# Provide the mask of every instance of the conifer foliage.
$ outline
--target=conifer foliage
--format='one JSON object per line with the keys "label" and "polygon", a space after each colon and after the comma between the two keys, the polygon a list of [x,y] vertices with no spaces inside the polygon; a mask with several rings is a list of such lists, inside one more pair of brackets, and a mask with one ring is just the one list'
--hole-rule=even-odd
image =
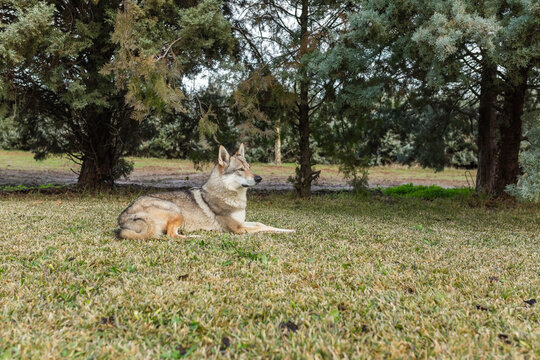
{"label": "conifer foliage", "polygon": [[218,2],[213,0],[189,1],[157,0],[153,1],[119,0],[58,1],[52,0],[0,0],[0,100],[4,116],[14,118],[22,132],[32,134],[29,144],[39,158],[55,153],[66,153],[81,164],[79,184],[93,188],[113,183],[115,179],[129,172],[130,166],[122,157],[138,144],[140,136],[140,121],[146,116],[163,111],[181,111],[182,92],[178,89],[183,75],[195,73],[230,54],[234,44],[229,24],[223,16]]}
{"label": "conifer foliage", "polygon": [[[538,1],[526,0],[504,1],[380,1],[360,1],[362,9],[350,17],[350,30],[344,35],[342,44],[332,52],[344,55],[332,61],[339,71],[349,71],[348,79],[359,79],[345,85],[344,92],[369,93],[369,89],[380,89],[379,99],[371,104],[385,107],[397,115],[394,120],[404,127],[407,133],[414,135],[413,155],[423,165],[436,168],[441,167],[445,158],[443,139],[457,129],[472,125],[476,127],[478,154],[477,190],[490,195],[505,196],[505,186],[515,183],[520,173],[519,156],[523,130],[523,118],[533,93],[537,92],[539,86],[534,83],[540,62],[540,6]],[[365,70],[354,73],[356,59],[364,59]]]}
{"label": "conifer foliage", "polygon": [[[277,96],[273,98],[274,108],[270,111],[274,114],[286,114],[294,130],[295,153],[298,164],[295,177],[291,179],[298,195],[302,197],[309,196],[312,182],[318,178],[320,172],[312,170],[314,119],[328,100],[333,88],[337,83],[331,78],[318,76],[316,67],[312,66],[316,56],[322,49],[328,49],[336,39],[346,20],[346,14],[353,8],[350,1],[338,2],[319,0],[297,0],[245,1],[234,2],[236,15],[233,19],[233,29],[245,51],[245,62],[250,74],[250,79],[243,83],[243,94],[249,93],[248,86],[257,87],[261,86],[253,78],[264,76],[277,82],[282,89],[280,102]],[[291,111],[289,106],[291,94],[294,100]]]}

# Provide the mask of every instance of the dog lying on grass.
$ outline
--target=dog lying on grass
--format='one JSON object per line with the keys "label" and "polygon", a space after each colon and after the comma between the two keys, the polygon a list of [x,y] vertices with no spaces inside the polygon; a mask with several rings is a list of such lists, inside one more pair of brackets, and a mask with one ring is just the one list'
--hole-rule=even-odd
{"label": "dog lying on grass", "polygon": [[118,221],[120,229],[118,234],[121,238],[134,239],[154,238],[164,234],[173,237],[186,237],[177,233],[180,229],[185,232],[200,230],[207,230],[229,232],[239,234],[261,232],[290,233],[296,230],[281,229],[254,222],[246,222],[247,189],[260,182],[262,178],[252,172],[244,156],[244,148],[242,143],[234,156],[230,156],[223,146],[219,146],[218,163],[213,169],[207,182],[200,188],[194,188],[187,190],[154,194],[139,197],[120,214]]}

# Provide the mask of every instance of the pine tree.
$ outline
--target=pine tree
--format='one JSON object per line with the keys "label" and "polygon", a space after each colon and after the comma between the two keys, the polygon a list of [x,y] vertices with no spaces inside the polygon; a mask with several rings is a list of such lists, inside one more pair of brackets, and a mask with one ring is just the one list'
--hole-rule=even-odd
{"label": "pine tree", "polygon": [[255,74],[255,70],[267,72],[275,79],[279,79],[279,84],[285,88],[284,95],[294,94],[295,100],[291,118],[297,143],[296,157],[299,163],[293,183],[299,196],[305,197],[310,195],[312,182],[319,176],[319,172],[312,169],[313,119],[328,99],[327,95],[335,82],[331,79],[319,77],[311,60],[320,48],[327,48],[337,37],[337,33],[343,26],[346,12],[351,8],[350,2],[340,2],[304,0],[274,0],[270,1],[239,1],[236,6],[237,16],[233,21],[233,28],[246,52],[245,62],[250,74]]}
{"label": "pine tree", "polygon": [[49,0],[0,0],[0,101],[6,114],[17,121],[22,131],[32,134],[30,145],[39,158],[53,153],[67,154],[80,163],[79,185],[95,187],[113,183],[115,179],[129,171],[129,165],[121,158],[139,142],[139,122],[147,116],[164,111],[180,111],[183,94],[178,88],[183,75],[195,73],[205,66],[215,66],[215,59],[221,59],[231,53],[234,43],[230,33],[230,26],[223,16],[218,3],[212,0],[179,2],[167,0],[145,2],[132,0],[57,1]]}
{"label": "pine tree", "polygon": [[461,124],[467,126],[467,119],[474,118],[478,135],[479,167],[476,190],[498,196],[503,195],[505,186],[516,182],[519,171],[518,159],[522,128],[522,117],[533,71],[540,61],[540,6],[537,1],[522,0],[510,1],[425,1],[421,0],[401,2],[378,0],[374,1],[360,1],[362,10],[350,16],[350,29],[343,36],[339,46],[332,49],[334,72],[350,74],[339,95],[349,93],[358,95],[357,103],[363,101],[369,105],[369,93],[374,94],[372,105],[366,109],[381,115],[394,113],[403,128],[414,134],[415,141],[413,155],[424,165],[440,169],[445,159],[443,138]]}
{"label": "pine tree", "polygon": [[479,159],[477,181],[477,191],[497,196],[503,196],[505,187],[516,182],[520,172],[519,163],[519,155],[523,129],[523,117],[527,94],[532,86],[529,82],[532,77],[534,67],[540,63],[540,5],[537,1],[521,0],[520,1],[452,2],[445,7],[439,7],[427,24],[420,28],[415,37],[416,42],[429,52],[439,54],[431,62],[432,67],[441,67],[447,65],[447,59],[459,62],[463,68],[469,67],[473,79],[477,79],[471,86],[473,94],[478,100],[478,137]]}

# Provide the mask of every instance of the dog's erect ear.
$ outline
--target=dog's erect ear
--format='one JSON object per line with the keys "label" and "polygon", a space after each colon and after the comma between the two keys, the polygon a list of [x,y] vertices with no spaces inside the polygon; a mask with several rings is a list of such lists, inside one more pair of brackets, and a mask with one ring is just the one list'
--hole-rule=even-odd
{"label": "dog's erect ear", "polygon": [[246,157],[244,155],[244,147],[243,143],[242,143],[236,153],[237,157],[238,156]]}
{"label": "dog's erect ear", "polygon": [[220,145],[218,155],[218,163],[220,166],[224,166],[229,163],[230,157],[229,153],[227,151],[224,147]]}

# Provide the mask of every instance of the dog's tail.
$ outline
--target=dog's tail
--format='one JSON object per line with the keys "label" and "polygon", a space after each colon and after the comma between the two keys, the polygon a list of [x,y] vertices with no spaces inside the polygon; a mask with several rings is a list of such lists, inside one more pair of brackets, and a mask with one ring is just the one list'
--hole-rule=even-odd
{"label": "dog's tail", "polygon": [[155,222],[151,219],[148,215],[139,213],[133,214],[123,214],[119,217],[118,221],[120,228],[118,232],[118,237],[126,239],[142,239],[149,238],[155,236],[156,228]]}

